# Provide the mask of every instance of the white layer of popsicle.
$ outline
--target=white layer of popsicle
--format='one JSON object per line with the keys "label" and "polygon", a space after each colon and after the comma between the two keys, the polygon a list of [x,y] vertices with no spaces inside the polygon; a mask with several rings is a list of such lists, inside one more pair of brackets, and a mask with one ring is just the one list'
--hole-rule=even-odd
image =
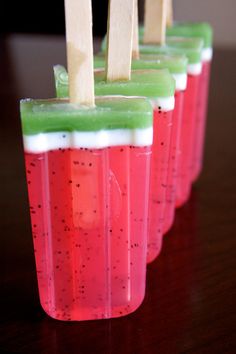
{"label": "white layer of popsicle", "polygon": [[201,57],[202,61],[211,61],[213,56],[213,48],[209,47],[208,48],[204,48],[202,51],[202,53]]}
{"label": "white layer of popsicle", "polygon": [[82,148],[99,149],[114,146],[122,146],[126,145],[139,146],[148,146],[152,144],[153,138],[153,127],[149,127],[144,129],[125,129],[103,130],[92,132],[58,132],[42,133],[34,135],[23,135],[24,148],[25,152],[32,153],[40,153],[58,149],[77,148]]}

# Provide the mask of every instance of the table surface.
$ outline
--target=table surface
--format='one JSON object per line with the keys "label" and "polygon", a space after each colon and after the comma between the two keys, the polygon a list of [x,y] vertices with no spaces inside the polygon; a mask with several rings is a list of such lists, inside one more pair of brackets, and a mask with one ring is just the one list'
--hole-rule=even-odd
{"label": "table surface", "polygon": [[53,86],[52,65],[59,63],[65,64],[65,46],[63,37],[49,37],[14,35],[0,39],[0,100],[2,109],[0,137],[1,161],[0,177],[1,193],[0,203],[1,241],[1,300],[0,353],[46,354],[101,353],[143,354],[162,353],[236,353],[235,333],[236,317],[235,305],[236,297],[236,163],[236,121],[235,76],[236,51],[223,49],[215,50],[213,65],[210,95],[204,170],[199,180],[193,188],[191,199],[182,209],[178,210],[173,228],[165,237],[163,251],[157,260],[148,266],[146,296],[142,305],[135,313],[119,319],[66,323],[52,320],[44,313],[39,304],[32,244],[25,178],[19,114],[19,99],[25,97],[45,98],[53,96]]}

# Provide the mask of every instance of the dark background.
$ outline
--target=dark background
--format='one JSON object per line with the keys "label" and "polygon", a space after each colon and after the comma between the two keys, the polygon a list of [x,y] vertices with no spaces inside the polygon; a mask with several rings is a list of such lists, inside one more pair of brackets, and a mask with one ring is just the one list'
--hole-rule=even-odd
{"label": "dark background", "polygon": [[[0,34],[15,33],[19,33],[64,34],[65,32],[64,7],[64,0],[42,0],[38,2],[26,0],[24,1],[14,1],[14,5],[12,2],[4,2],[4,6],[3,11],[0,11]],[[95,36],[102,36],[106,33],[107,21],[108,0],[92,0],[93,14],[93,30]],[[139,8],[142,9],[142,1],[139,1]]]}
{"label": "dark background", "polygon": [[[4,10],[0,12],[0,32],[3,34],[15,32],[13,33],[40,33],[65,34],[64,5],[64,0],[43,0],[36,2],[31,0],[26,0],[24,1],[4,2]],[[105,34],[106,30],[108,0],[93,0],[92,3],[93,9],[94,31],[94,35],[101,36]]]}
{"label": "dark background", "polygon": [[[61,34],[65,33],[64,4],[64,0],[45,0],[37,1],[23,0],[25,1],[4,2],[4,10],[0,12],[0,30],[2,34],[15,32],[28,33],[42,33]],[[106,31],[107,12],[108,0],[93,0],[92,3],[93,8],[94,32],[95,35],[100,36],[104,35]]]}
{"label": "dark background", "polygon": [[[24,1],[14,1],[14,4],[9,1],[4,3],[4,11],[0,11],[0,34],[15,33],[34,33],[65,34],[64,4],[64,0],[44,0],[37,2],[26,0]],[[106,33],[107,21],[108,0],[92,0],[93,12],[93,31],[95,36],[102,36]],[[140,11],[142,8],[142,1],[139,1]]]}

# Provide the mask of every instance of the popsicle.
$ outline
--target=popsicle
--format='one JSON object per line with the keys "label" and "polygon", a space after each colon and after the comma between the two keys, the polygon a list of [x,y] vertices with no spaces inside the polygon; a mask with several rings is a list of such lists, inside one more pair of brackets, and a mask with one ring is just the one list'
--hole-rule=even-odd
{"label": "popsicle", "polygon": [[204,145],[205,135],[206,117],[207,113],[208,97],[210,74],[211,63],[213,54],[212,44],[212,40],[213,32],[211,26],[207,23],[199,23],[176,23],[172,26],[167,29],[167,35],[170,36],[194,37],[198,37],[202,38],[204,42],[204,46],[202,52],[202,71],[200,80],[198,97],[197,110],[196,124],[194,138],[194,145],[192,161],[192,180],[196,181],[202,170]]}
{"label": "popsicle", "polygon": [[[132,69],[155,69],[168,68],[175,80],[176,85],[175,96],[175,108],[173,114],[172,132],[170,146],[170,152],[168,170],[168,177],[166,193],[166,202],[163,233],[166,233],[171,227],[174,221],[175,201],[176,195],[177,177],[179,173],[178,166],[179,168],[178,160],[180,149],[180,135],[181,131],[183,107],[185,91],[187,86],[187,56],[171,54],[167,55],[163,54],[141,54],[139,60],[132,60]],[[94,56],[94,65],[96,69],[105,67],[105,58],[101,55]],[[61,74],[63,77],[63,70]]]}
{"label": "popsicle", "polygon": [[140,52],[145,54],[150,53],[156,54],[159,53],[168,53],[183,54],[187,56],[188,60],[188,64],[187,68],[188,76],[187,86],[184,103],[182,127],[180,141],[180,154],[179,158],[180,162],[180,173],[178,177],[176,197],[176,206],[179,207],[186,203],[191,193],[191,184],[192,180],[191,176],[192,166],[191,160],[193,148],[193,139],[196,121],[197,103],[200,78],[202,69],[201,56],[203,41],[197,38],[168,37],[165,46],[152,45],[140,44]]}
{"label": "popsicle", "polygon": [[[169,54],[169,53],[186,55],[188,59],[188,65],[187,69],[188,73],[188,82],[183,111],[183,117],[180,141],[180,154],[179,158],[180,172],[177,178],[176,207],[179,207],[185,204],[189,198],[191,191],[192,180],[191,176],[192,166],[193,139],[195,129],[197,108],[198,90],[202,69],[201,56],[203,45],[203,40],[199,38],[167,37],[165,46],[163,43],[163,32],[165,32],[165,27],[162,21],[156,21],[160,13],[156,7],[156,1],[150,0],[145,2],[145,28],[141,27],[139,31],[140,39],[140,44],[139,49],[142,54],[158,54],[162,53]],[[105,52],[106,48],[106,37],[102,43],[102,52]],[[158,1],[159,7],[161,3],[165,11],[165,2]],[[162,27],[157,27],[156,23],[162,23]],[[148,43],[143,43],[145,39]],[[146,36],[144,31],[146,27]]]}
{"label": "popsicle", "polygon": [[[95,72],[95,89],[96,95],[113,95],[144,96],[149,98],[152,102],[154,109],[154,132],[151,161],[150,194],[149,206],[148,249],[147,261],[150,262],[155,259],[161,250],[165,208],[166,204],[166,191],[168,183],[168,165],[169,161],[173,111],[174,105],[175,82],[166,68],[161,70],[136,70],[132,72],[130,81],[122,81],[106,82],[103,69]],[[68,93],[68,78],[65,68],[59,66],[54,67],[57,95],[59,97],[67,97]]]}
{"label": "popsicle", "polygon": [[[20,104],[32,228],[40,299],[41,304],[47,314],[56,319],[68,321],[109,318],[122,316],[135,310],[143,300],[145,289],[147,240],[147,220],[151,147],[153,136],[153,116],[152,107],[146,99],[135,97],[100,97],[94,101],[91,2],[87,0],[67,1],[66,5],[67,50],[69,74],[69,101],[61,99],[41,100],[22,100]],[[130,13],[126,7],[125,15],[130,18]]]}
{"label": "popsicle", "polygon": [[163,55],[141,55],[139,60],[133,60],[132,65],[132,69],[139,69],[143,68],[153,69],[168,68],[175,81],[175,107],[173,112],[172,125],[170,144],[170,151],[168,161],[167,183],[166,194],[166,198],[163,227],[163,234],[167,233],[170,229],[174,221],[176,196],[177,178],[179,171],[180,137],[183,113],[183,108],[185,92],[187,85],[187,59],[185,56],[169,55]]}
{"label": "popsicle", "polygon": [[96,101],[96,108],[86,108],[60,100],[44,101],[21,101],[21,108],[25,154],[31,216],[40,298],[42,306],[51,317],[63,320],[81,320],[116,317],[134,311],[143,300],[145,287],[147,200],[149,185],[149,163],[152,139],[152,108],[145,100],[137,98],[104,98]]}
{"label": "popsicle", "polygon": [[[161,249],[161,244],[164,222],[164,217],[166,206],[166,193],[168,186],[168,175],[170,175],[169,166],[172,117],[168,111],[168,119],[164,119],[162,110],[173,111],[173,92],[168,85],[168,79],[173,86],[173,79],[171,79],[169,74],[165,73],[166,79],[163,80],[164,76],[153,72],[146,73],[142,70],[141,74],[137,72],[133,72],[131,82],[127,83],[122,80],[119,83],[116,76],[116,83],[112,85],[104,80],[104,74],[96,72],[95,76],[96,80],[95,90],[97,94],[121,94],[144,95],[151,99],[155,97],[157,101],[154,113],[154,142],[152,154],[151,173],[150,203],[149,212],[149,223],[148,262],[153,260],[159,253]],[[67,86],[66,73],[64,68],[59,66],[54,68],[55,72],[57,93],[58,97],[65,97],[67,94]],[[137,38],[138,28],[138,24],[137,1],[135,4],[135,24],[133,34],[133,57],[139,57],[139,51]],[[186,60],[181,58],[176,66],[171,60],[166,60],[172,69],[179,66],[178,70],[182,71],[186,70]],[[186,75],[181,73],[177,75],[182,85],[186,86]],[[119,61],[115,60],[121,54],[116,52],[117,47],[114,47],[113,62],[116,66]],[[98,57],[98,65],[103,68],[106,63],[104,58]],[[164,67],[162,57],[162,64],[152,62],[153,68]],[[108,38],[108,58],[111,51],[112,40]],[[139,62],[140,68],[145,67],[150,69],[150,65],[145,65],[145,60],[143,63]],[[118,40],[122,41],[124,37],[120,36]],[[124,61],[124,55],[120,58]],[[157,107],[159,107],[159,111],[157,115]],[[166,100],[165,96],[170,97]]]}

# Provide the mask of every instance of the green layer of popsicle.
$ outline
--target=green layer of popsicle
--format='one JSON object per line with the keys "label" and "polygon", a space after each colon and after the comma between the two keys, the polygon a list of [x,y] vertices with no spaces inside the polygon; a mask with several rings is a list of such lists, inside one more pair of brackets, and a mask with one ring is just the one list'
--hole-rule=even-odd
{"label": "green layer of popsicle", "polygon": [[[143,69],[168,69],[172,74],[187,73],[187,68],[188,60],[186,56],[182,55],[177,55],[173,54],[168,55],[164,54],[141,54],[140,59],[136,60],[132,60],[132,70]],[[105,68],[105,57],[102,55],[98,55],[94,57],[94,68]]]}
{"label": "green layer of popsicle", "polygon": [[[105,79],[105,74],[104,70],[95,72],[95,93],[97,96],[110,95],[139,96],[144,96],[150,98],[158,98],[174,96],[175,88],[175,81],[167,69],[161,70],[133,71],[131,75],[131,81],[121,81],[107,82]],[[64,67],[58,65],[54,67],[54,71],[56,86],[56,93],[58,98],[68,97],[68,76],[66,71]]]}
{"label": "green layer of popsicle", "polygon": [[[195,37],[202,38],[204,42],[204,48],[207,48],[212,47],[213,33],[212,27],[211,27],[209,23],[203,22],[186,22],[182,23],[176,23],[171,27],[167,27],[167,31],[166,32],[167,36],[177,36],[190,38]],[[144,32],[144,28],[142,25],[139,29],[139,34],[141,39],[143,38]]]}
{"label": "green layer of popsicle", "polygon": [[[195,38],[173,37],[168,37],[165,45],[161,46],[153,44],[143,44],[143,40],[142,27],[140,30],[140,43],[139,50],[140,48],[140,53],[145,54],[167,54],[186,55],[188,59],[189,64],[195,64],[201,62],[201,54],[203,47],[203,39],[199,38]],[[106,36],[102,43],[101,49],[104,54],[106,50]]]}
{"label": "green layer of popsicle", "polygon": [[203,47],[203,40],[202,40],[198,38],[185,38],[169,37],[167,41],[165,46],[150,45],[140,44],[140,52],[144,54],[168,54],[173,53],[171,54],[185,55],[187,56],[189,65],[190,64],[196,64],[201,62],[201,54]]}
{"label": "green layer of popsicle", "polygon": [[96,98],[96,107],[92,108],[70,103],[66,100],[59,99],[45,100],[30,100],[32,99],[21,100],[20,105],[23,135],[32,135],[40,133],[56,132],[61,131],[69,132],[76,131],[93,131],[119,129],[134,129],[151,127],[153,120],[153,110],[149,100],[142,98],[136,98],[114,97],[110,98],[104,97]]}
{"label": "green layer of popsicle", "polygon": [[167,29],[167,36],[173,36],[194,37],[199,37],[203,39],[204,43],[204,48],[207,48],[212,47],[213,33],[212,27],[207,23],[204,22],[200,23],[198,22],[194,23],[190,23],[186,22],[188,23],[175,23],[172,27],[168,28]]}

